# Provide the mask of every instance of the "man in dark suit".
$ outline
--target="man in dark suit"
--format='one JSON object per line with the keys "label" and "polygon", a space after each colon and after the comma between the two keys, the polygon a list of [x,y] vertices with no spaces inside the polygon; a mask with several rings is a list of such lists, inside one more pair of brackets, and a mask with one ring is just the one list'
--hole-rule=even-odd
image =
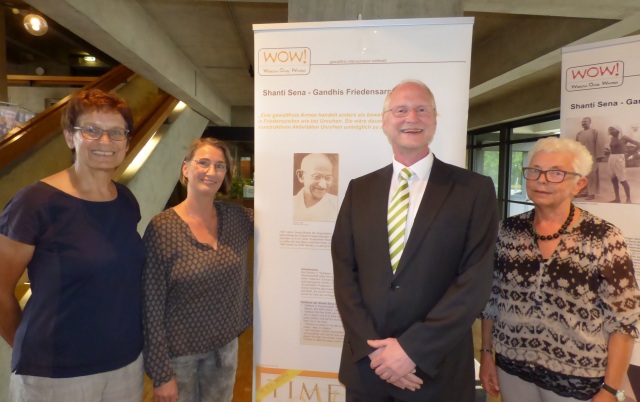
{"label": "man in dark suit", "polygon": [[[397,85],[385,99],[383,111],[383,130],[393,148],[394,160],[392,164],[350,182],[336,222],[332,245],[336,302],[346,331],[338,379],[346,386],[347,402],[419,401],[424,402],[474,402],[474,368],[471,326],[488,299],[492,283],[493,258],[498,219],[494,186],[489,178],[445,163],[435,158],[428,148],[437,126],[435,98],[429,88],[420,81],[406,81]],[[399,173],[403,168],[410,168],[408,207],[401,240],[399,261],[392,264],[388,226],[388,209],[403,186]]]}

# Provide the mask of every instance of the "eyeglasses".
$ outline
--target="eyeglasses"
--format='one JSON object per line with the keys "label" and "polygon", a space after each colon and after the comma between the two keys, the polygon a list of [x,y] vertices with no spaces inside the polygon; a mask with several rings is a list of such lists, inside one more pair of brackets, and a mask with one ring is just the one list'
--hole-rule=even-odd
{"label": "eyeglasses", "polygon": [[211,166],[213,166],[216,172],[227,172],[229,166],[224,162],[213,162],[208,159],[192,159],[198,169],[202,171],[208,171]]}
{"label": "eyeglasses", "polygon": [[408,116],[411,110],[415,110],[416,114],[421,117],[430,117],[434,115],[436,110],[433,106],[429,105],[421,105],[413,107],[402,105],[400,106],[396,106],[389,109],[386,111],[390,111],[394,117],[404,117]]}
{"label": "eyeglasses", "polygon": [[128,135],[129,130],[122,128],[102,129],[93,125],[85,125],[83,126],[77,126],[72,128],[75,130],[80,131],[81,135],[86,139],[93,140],[98,140],[106,133],[111,140],[116,141],[121,141],[126,139]]}
{"label": "eyeglasses", "polygon": [[315,174],[311,174],[310,176],[315,182],[319,182],[323,180],[324,180],[328,183],[331,183],[333,180],[333,176],[329,175],[324,175],[316,173]]}
{"label": "eyeglasses", "polygon": [[582,176],[579,174],[574,172],[570,172],[562,170],[542,170],[535,168],[525,167],[527,168],[522,168],[522,172],[523,176],[526,180],[530,180],[534,181],[539,179],[543,173],[547,181],[553,183],[559,183],[564,181],[567,175]]}

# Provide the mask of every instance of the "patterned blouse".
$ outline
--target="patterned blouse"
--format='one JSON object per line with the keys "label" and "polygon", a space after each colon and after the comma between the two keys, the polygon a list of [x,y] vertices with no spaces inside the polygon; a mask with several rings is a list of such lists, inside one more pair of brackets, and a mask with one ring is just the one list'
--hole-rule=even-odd
{"label": "patterned blouse", "polygon": [[218,250],[197,241],[186,222],[181,219],[173,209],[168,209],[153,218],[147,228],[143,238],[147,253],[147,261],[143,271],[143,320],[145,340],[144,352],[145,368],[155,387],[162,385],[174,376],[170,358],[208,353],[225,345],[237,337],[252,324],[247,264],[248,249],[253,230],[253,211],[239,205],[215,201],[218,219]]}
{"label": "patterned blouse", "polygon": [[628,334],[637,338],[640,334],[637,323],[640,318],[640,294],[624,238],[618,228],[582,209],[578,223],[562,236],[557,248],[548,260],[543,260],[538,246],[531,233],[531,211],[504,220],[500,226],[496,248],[494,283],[490,299],[481,317],[494,321],[493,338],[497,364],[504,370],[559,394],[585,400],[597,392],[604,376],[607,363],[607,346],[609,334],[615,332]]}

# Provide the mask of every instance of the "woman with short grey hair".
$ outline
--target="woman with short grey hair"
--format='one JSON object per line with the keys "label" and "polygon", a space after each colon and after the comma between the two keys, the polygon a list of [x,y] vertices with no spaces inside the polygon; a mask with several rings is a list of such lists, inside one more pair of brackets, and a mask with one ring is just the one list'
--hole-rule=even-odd
{"label": "woman with short grey hair", "polygon": [[493,396],[501,394],[503,402],[624,401],[625,395],[620,389],[628,368],[634,341],[640,334],[637,321],[640,317],[640,291],[635,279],[633,265],[623,236],[618,228],[586,211],[574,206],[573,199],[587,184],[586,176],[591,170],[592,159],[587,149],[577,141],[557,138],[547,138],[538,141],[530,152],[523,174],[527,184],[527,193],[534,205],[534,210],[501,221],[497,240],[493,287],[490,299],[482,314],[482,340],[480,378],[484,389]]}

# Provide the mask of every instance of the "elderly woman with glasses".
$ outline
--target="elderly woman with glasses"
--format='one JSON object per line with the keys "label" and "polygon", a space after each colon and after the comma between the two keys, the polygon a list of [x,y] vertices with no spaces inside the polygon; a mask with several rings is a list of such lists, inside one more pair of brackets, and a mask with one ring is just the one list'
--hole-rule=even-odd
{"label": "elderly woman with glasses", "polygon": [[497,239],[493,290],[489,301],[482,314],[482,338],[480,378],[484,389],[494,397],[501,393],[503,402],[595,401],[600,402],[625,400],[621,386],[628,367],[635,337],[640,336],[637,322],[640,317],[640,292],[634,276],[632,261],[620,230],[608,222],[574,206],[573,199],[587,184],[586,177],[592,168],[592,157],[586,148],[575,140],[547,138],[538,141],[529,153],[527,166],[522,171],[527,184],[527,193],[534,205],[534,210],[503,220]]}
{"label": "elderly woman with glasses", "polygon": [[224,402],[232,400],[237,364],[238,336],[252,324],[247,264],[250,241],[253,234],[253,210],[234,204],[216,201],[217,192],[227,194],[231,186],[233,164],[230,151],[226,144],[216,139],[204,138],[192,142],[182,164],[180,182],[187,187],[187,197],[182,203],[155,216],[147,228],[143,238],[147,253],[147,261],[143,273],[143,311],[145,338],[144,366],[153,383],[155,402],[191,401]]}
{"label": "elderly woman with glasses", "polygon": [[[95,89],[76,93],[69,101],[61,122],[66,143],[73,153],[74,163],[68,168],[22,189],[7,204],[0,218],[0,334],[13,349],[10,385],[10,401],[141,401],[143,386],[141,300],[141,274],[145,256],[143,244],[137,230],[140,214],[138,203],[127,187],[112,180],[116,169],[124,159],[133,127],[132,112],[122,100],[113,95]],[[14,289],[27,268],[32,292],[23,313],[14,295]]]}

